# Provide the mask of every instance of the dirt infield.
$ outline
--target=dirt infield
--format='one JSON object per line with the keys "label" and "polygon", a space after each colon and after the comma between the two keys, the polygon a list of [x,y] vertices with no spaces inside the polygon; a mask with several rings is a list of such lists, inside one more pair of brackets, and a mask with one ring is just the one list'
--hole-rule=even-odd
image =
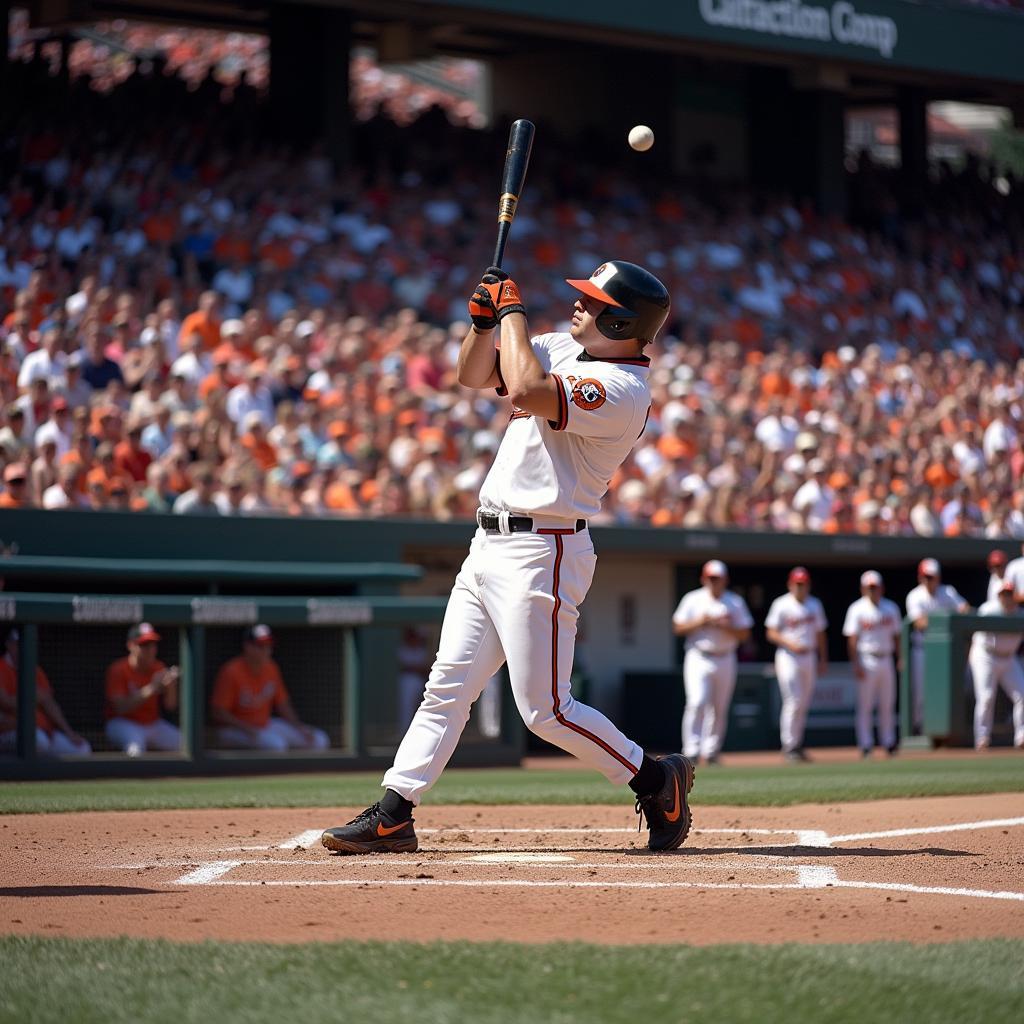
{"label": "dirt infield", "polygon": [[897,939],[928,942],[977,937],[1024,937],[1024,794],[765,809],[698,807],[688,844],[672,855],[651,855],[645,850],[630,807],[422,807],[416,820],[423,850],[414,855],[351,858],[329,854],[318,845],[318,831],[351,815],[335,810],[253,810],[25,815],[0,818],[0,933],[88,936],[124,935],[188,940],[465,939],[477,940],[717,943]]}

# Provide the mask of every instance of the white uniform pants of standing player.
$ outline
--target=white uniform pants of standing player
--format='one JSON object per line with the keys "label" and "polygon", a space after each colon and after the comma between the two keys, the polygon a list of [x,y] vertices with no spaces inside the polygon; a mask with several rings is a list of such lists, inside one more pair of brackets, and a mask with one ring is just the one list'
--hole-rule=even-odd
{"label": "white uniform pants of standing player", "polygon": [[510,684],[517,708],[527,726],[537,735],[571,753],[616,784],[626,784],[638,770],[644,755],[640,747],[621,733],[603,714],[574,700],[569,689],[579,607],[590,587],[596,562],[589,530],[503,534],[478,529],[449,599],[436,659],[429,675],[423,699],[382,783],[415,804],[437,780],[455,749],[473,705],[492,675],[507,661]]}
{"label": "white uniform pants of standing player", "polygon": [[775,656],[775,669],[782,702],[780,717],[780,734],[782,749],[787,752],[802,748],[807,717],[816,681],[817,653],[812,651],[800,654],[778,649]]}
{"label": "white uniform pants of standing player", "polygon": [[984,651],[978,651],[972,648],[968,660],[972,675],[975,695],[974,730],[975,745],[990,740],[995,707],[997,687],[1002,686],[1013,705],[1014,743],[1015,747],[1024,747],[1024,671],[1015,655],[1000,657]]}
{"label": "white uniform pants of standing player", "polygon": [[889,749],[895,746],[895,670],[891,655],[860,654],[859,658],[864,674],[862,678],[856,680],[857,691],[856,706],[856,729],[858,746],[862,750],[870,750],[874,747],[873,712],[877,705],[878,738],[880,746]]}
{"label": "white uniform pants of standing player", "polygon": [[272,716],[268,723],[254,736],[239,728],[233,727],[224,727],[217,730],[217,739],[221,745],[235,749],[255,749],[272,752],[282,752],[292,749],[326,750],[329,746],[329,739],[326,733],[319,729],[313,729],[311,740],[304,732],[283,719]]}
{"label": "white uniform pants of standing player", "polygon": [[682,743],[684,755],[690,758],[717,756],[722,747],[728,723],[728,711],[736,683],[736,653],[708,654],[692,648],[685,653],[683,673],[686,700],[682,723]]}

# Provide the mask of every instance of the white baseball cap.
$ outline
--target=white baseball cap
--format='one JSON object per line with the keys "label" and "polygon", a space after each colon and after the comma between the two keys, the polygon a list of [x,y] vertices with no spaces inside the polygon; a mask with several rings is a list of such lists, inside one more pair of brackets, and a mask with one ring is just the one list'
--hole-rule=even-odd
{"label": "white baseball cap", "polygon": [[933,558],[926,558],[921,560],[918,566],[918,577],[929,576],[939,578],[941,575],[941,570],[939,562]]}
{"label": "white baseball cap", "polygon": [[715,577],[727,579],[729,575],[728,570],[724,562],[716,559],[713,559],[706,562],[703,566],[701,572],[701,578],[713,578]]}
{"label": "white baseball cap", "polygon": [[871,586],[875,586],[882,587],[883,583],[881,574],[874,570],[868,570],[861,575],[860,580],[860,587],[865,588]]}

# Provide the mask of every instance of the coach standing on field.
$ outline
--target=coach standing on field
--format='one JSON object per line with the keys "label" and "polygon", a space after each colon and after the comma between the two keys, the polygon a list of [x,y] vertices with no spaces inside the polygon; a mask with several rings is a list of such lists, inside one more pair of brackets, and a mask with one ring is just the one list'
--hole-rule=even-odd
{"label": "coach standing on field", "polygon": [[803,745],[806,720],[818,674],[827,664],[826,630],[827,621],[821,601],[810,594],[810,577],[807,568],[795,567],[789,574],[787,584],[788,592],[773,601],[765,621],[767,640],[776,646],[775,668],[782,701],[780,720],[780,734],[784,756],[791,761],[808,761]]}
{"label": "coach standing on field", "polygon": [[728,712],[736,682],[736,650],[750,635],[753,619],[743,598],[728,589],[728,570],[724,563],[716,559],[704,564],[701,575],[702,587],[683,596],[672,618],[674,634],[686,637],[686,652],[684,660],[684,681],[686,702],[682,723],[683,754],[692,760],[702,755],[706,764],[717,763],[728,724]]}

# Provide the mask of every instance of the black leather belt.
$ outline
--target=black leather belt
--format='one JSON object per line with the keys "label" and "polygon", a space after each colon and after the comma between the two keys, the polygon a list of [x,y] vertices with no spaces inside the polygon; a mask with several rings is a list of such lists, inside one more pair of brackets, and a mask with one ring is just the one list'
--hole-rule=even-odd
{"label": "black leather belt", "polygon": [[[509,515],[507,521],[508,533],[534,533],[534,521],[532,517]],[[485,530],[495,532],[501,532],[499,514],[478,511],[476,517],[478,525]],[[575,521],[575,532],[579,532],[586,528],[588,522],[582,518]]]}

